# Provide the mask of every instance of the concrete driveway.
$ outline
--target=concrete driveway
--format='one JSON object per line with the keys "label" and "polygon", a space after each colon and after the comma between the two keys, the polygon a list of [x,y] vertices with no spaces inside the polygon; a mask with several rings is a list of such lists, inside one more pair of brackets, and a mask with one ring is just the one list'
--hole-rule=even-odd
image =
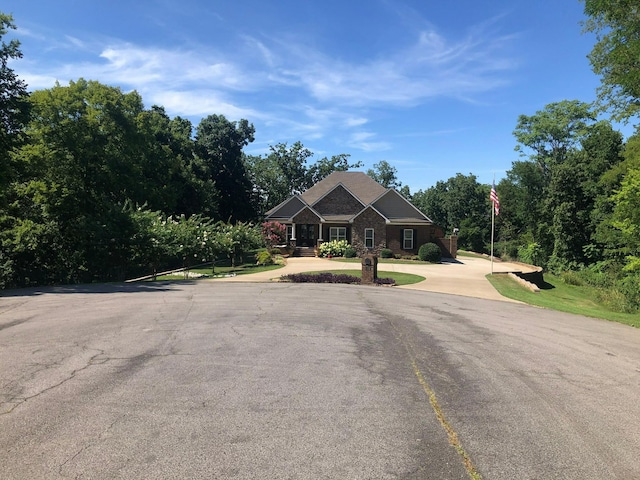
{"label": "concrete driveway", "polygon": [[[499,294],[487,279],[486,275],[491,273],[491,262],[485,258],[465,257],[459,257],[455,260],[446,260],[439,264],[416,264],[378,263],[378,272],[395,272],[410,273],[426,277],[422,282],[397,288],[452,294],[485,299],[516,302]],[[283,275],[313,271],[359,269],[361,264],[330,260],[322,258],[304,258],[292,257],[287,259],[286,267],[277,270],[221,279],[216,279],[211,281],[248,282],[267,282],[277,280]],[[520,264],[505,262],[494,262],[493,267],[494,273],[517,272],[527,271],[527,267]]]}

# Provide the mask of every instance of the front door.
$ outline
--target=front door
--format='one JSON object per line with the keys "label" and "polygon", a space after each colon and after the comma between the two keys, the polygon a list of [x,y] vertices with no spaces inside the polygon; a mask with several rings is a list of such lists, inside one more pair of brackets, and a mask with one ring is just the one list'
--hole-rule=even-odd
{"label": "front door", "polygon": [[298,246],[310,247],[315,246],[315,224],[298,224],[299,231],[298,238]]}

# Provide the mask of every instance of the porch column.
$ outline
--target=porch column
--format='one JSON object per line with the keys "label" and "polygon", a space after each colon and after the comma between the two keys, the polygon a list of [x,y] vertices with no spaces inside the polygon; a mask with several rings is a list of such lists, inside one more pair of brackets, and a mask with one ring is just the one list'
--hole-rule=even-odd
{"label": "porch column", "polygon": [[296,224],[292,222],[292,235],[291,240],[296,240]]}
{"label": "porch column", "polygon": [[318,234],[318,238],[317,240],[321,242],[323,241],[323,234],[322,223],[319,223],[318,226],[319,227]]}

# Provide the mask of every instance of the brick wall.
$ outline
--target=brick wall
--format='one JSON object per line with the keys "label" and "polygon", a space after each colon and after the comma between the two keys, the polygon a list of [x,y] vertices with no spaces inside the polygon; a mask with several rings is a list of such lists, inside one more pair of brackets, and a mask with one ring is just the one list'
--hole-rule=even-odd
{"label": "brick wall", "polygon": [[311,211],[309,209],[305,208],[293,218],[293,222],[297,224],[316,224],[320,222],[318,216]]}
{"label": "brick wall", "polygon": [[314,210],[315,210],[322,215],[342,215],[355,214],[363,208],[362,204],[357,200],[347,191],[343,187],[339,186],[313,206]]}
{"label": "brick wall", "polygon": [[[381,249],[386,247],[387,240],[386,229],[386,223],[383,217],[378,214],[375,210],[368,208],[355,218],[353,223],[351,245],[357,250],[359,257],[367,253],[372,253],[378,255]],[[365,228],[374,228],[374,248],[370,250],[365,247]]]}

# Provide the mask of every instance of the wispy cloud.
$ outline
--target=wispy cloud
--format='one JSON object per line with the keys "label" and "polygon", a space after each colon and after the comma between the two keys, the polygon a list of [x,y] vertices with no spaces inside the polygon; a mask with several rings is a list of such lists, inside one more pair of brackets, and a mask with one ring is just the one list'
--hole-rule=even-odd
{"label": "wispy cloud", "polygon": [[508,84],[508,72],[517,65],[506,53],[512,37],[493,35],[483,26],[469,31],[464,38],[449,39],[434,28],[424,26],[410,41],[374,58],[349,63],[298,39],[240,34],[236,48],[222,50],[209,46],[170,48],[147,46],[111,39],[87,39],[66,35],[51,39],[24,29],[20,33],[54,49],[79,51],[78,60],[67,56],[56,65],[44,57],[22,62],[17,71],[29,84],[30,89],[50,88],[56,80],[64,83],[81,77],[139,91],[146,103],[163,105],[170,114],[192,117],[221,112],[233,119],[246,118],[290,134],[291,138],[318,139],[332,135],[351,147],[366,152],[384,151],[392,147],[391,143],[381,140],[370,126],[365,132],[361,127],[368,125],[371,111],[386,106],[404,108],[418,105],[439,97],[454,97],[461,101],[474,101],[477,95]]}
{"label": "wispy cloud", "polygon": [[374,141],[377,134],[373,132],[360,131],[352,134],[348,142],[348,146],[367,152],[374,152],[390,150],[392,146],[389,142],[379,141]]}

